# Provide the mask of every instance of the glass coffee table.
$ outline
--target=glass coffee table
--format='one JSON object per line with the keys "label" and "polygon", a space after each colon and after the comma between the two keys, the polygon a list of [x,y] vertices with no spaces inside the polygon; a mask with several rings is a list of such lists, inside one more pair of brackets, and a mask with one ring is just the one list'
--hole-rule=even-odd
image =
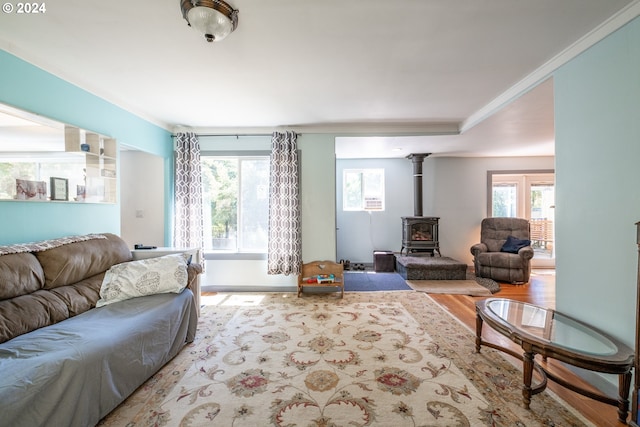
{"label": "glass coffee table", "polygon": [[[567,388],[590,398],[618,407],[618,417],[621,422],[626,422],[629,408],[629,395],[632,373],[634,352],[631,348],[603,332],[593,327],[554,310],[518,301],[498,298],[491,298],[476,302],[476,334],[475,345],[477,353],[482,345],[502,351],[523,361],[523,403],[528,410],[532,396],[543,391],[547,384],[547,378]],[[576,386],[551,373],[534,360],[538,353],[543,359],[552,358],[577,367],[601,373],[615,374],[619,376],[619,396],[615,398]],[[522,347],[523,354],[493,343],[485,341],[482,337],[483,322]],[[533,369],[539,373],[542,379],[539,384],[532,385]]]}

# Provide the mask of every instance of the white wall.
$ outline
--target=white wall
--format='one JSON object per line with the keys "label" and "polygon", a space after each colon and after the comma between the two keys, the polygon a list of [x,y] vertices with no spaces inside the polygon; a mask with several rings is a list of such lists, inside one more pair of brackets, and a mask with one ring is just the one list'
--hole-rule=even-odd
{"label": "white wall", "polygon": [[297,277],[280,275],[267,275],[267,260],[217,260],[207,260],[204,273],[201,277],[201,288],[205,291],[280,291],[284,292],[289,291],[293,291],[297,286]]}
{"label": "white wall", "polygon": [[498,170],[537,170],[554,169],[554,157],[485,158],[429,158],[434,172],[433,205],[433,214],[440,217],[440,245],[443,256],[448,256],[472,266],[473,258],[470,252],[470,247],[474,244],[479,242],[480,234],[480,221],[487,216],[487,171]]}
{"label": "white wall", "polygon": [[[337,257],[355,262],[372,263],[373,250],[401,250],[401,216],[413,216],[413,167],[409,159],[392,159],[337,160],[336,196],[337,210]],[[487,172],[491,170],[545,170],[554,168],[554,157],[488,158],[463,158],[427,157],[423,164],[423,215],[439,217],[439,237],[441,254],[472,265],[472,257],[468,248],[479,241],[481,220],[487,216]],[[384,212],[342,212],[342,170],[350,168],[385,168],[386,208]]]}
{"label": "white wall", "polygon": [[136,150],[121,150],[120,155],[120,190],[121,212],[121,228],[120,235],[131,248],[138,243],[157,246],[165,246],[165,197],[164,158]]}
{"label": "white wall", "polygon": [[[401,216],[413,216],[413,190],[412,165],[409,159],[388,159],[336,160],[336,183],[335,198],[337,229],[337,258],[360,263],[373,263],[373,250],[381,250],[400,251],[402,235]],[[343,193],[343,170],[348,169],[358,169],[363,168],[385,169],[385,210],[380,212],[344,211],[342,207]]]}

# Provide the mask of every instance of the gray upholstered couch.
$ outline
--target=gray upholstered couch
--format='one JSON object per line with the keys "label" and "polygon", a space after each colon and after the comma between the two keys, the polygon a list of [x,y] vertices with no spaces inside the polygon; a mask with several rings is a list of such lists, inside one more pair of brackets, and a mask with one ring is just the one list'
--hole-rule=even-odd
{"label": "gray upholstered couch", "polygon": [[[94,426],[173,357],[196,336],[197,316],[193,294],[188,287],[178,293],[158,293],[112,303],[96,309],[103,279],[110,267],[131,261],[131,252],[123,240],[112,234],[75,237],[20,246],[0,247],[0,426]],[[181,269],[180,276],[190,284],[195,283],[201,266],[193,264]],[[150,283],[151,271],[144,285]]]}
{"label": "gray upholstered couch", "polygon": [[[529,281],[531,269],[531,263],[534,253],[530,243],[530,227],[528,219],[496,217],[494,218],[485,218],[481,223],[481,242],[472,246],[470,250],[474,258],[475,276],[511,283],[525,283]],[[524,241],[519,245],[515,246],[514,252],[507,252],[502,249],[509,236]]]}

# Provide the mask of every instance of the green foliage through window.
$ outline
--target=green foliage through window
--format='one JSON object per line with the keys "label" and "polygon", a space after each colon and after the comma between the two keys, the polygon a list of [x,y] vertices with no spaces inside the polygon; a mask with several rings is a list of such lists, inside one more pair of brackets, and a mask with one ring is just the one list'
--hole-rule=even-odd
{"label": "green foliage through window", "polygon": [[269,157],[213,157],[203,156],[201,161],[203,182],[203,199],[205,219],[205,249],[221,251],[248,252],[267,252],[269,161]]}

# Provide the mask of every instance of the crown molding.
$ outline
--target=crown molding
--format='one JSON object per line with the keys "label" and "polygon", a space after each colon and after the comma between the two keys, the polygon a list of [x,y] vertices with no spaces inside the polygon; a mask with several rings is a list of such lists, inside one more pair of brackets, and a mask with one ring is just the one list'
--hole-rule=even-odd
{"label": "crown molding", "polygon": [[598,26],[533,72],[464,120],[459,131],[464,133],[500,110],[507,105],[526,93],[551,76],[557,69],[622,27],[640,15],[640,0],[635,0]]}

